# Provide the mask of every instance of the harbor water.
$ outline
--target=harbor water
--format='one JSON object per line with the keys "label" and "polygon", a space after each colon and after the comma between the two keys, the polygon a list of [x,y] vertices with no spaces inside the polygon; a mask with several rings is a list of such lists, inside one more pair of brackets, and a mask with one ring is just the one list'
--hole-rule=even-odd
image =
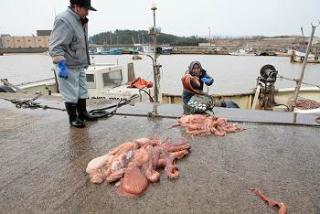
{"label": "harbor water", "polygon": [[[162,66],[161,73],[161,90],[163,93],[180,94],[182,89],[181,82],[181,78],[191,61],[197,60],[201,62],[203,67],[207,70],[208,74],[212,75],[215,80],[214,86],[209,88],[209,92],[215,94],[225,94],[246,92],[256,87],[256,80],[259,75],[260,68],[264,65],[269,64],[274,65],[279,72],[279,75],[289,78],[298,78],[300,75],[302,64],[292,64],[287,57],[228,56],[208,55],[164,55],[159,57],[159,62]],[[0,57],[0,78],[7,78],[11,83],[16,84],[30,82],[49,78],[53,77],[52,65],[50,57],[45,54],[16,54],[14,55],[6,55]],[[123,66],[124,71],[126,71],[128,62],[134,62],[136,75],[146,79],[153,80],[152,66],[152,62],[150,58],[144,56],[142,60],[132,61],[132,55],[106,56],[97,55],[92,57],[92,61],[96,63],[118,63]],[[309,64],[306,70],[304,82],[320,85],[320,64]],[[292,81],[277,79],[276,88],[281,88],[294,87],[295,83]]]}

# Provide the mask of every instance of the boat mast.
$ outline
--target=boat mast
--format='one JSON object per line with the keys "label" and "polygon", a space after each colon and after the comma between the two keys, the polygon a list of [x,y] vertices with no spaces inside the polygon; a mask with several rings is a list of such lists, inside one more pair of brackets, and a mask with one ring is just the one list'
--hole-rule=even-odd
{"label": "boat mast", "polygon": [[154,97],[155,102],[159,103],[160,101],[160,70],[159,70],[161,66],[157,63],[158,54],[157,53],[157,36],[160,32],[160,30],[157,30],[156,23],[156,13],[157,7],[154,1],[152,4],[152,8],[151,8],[153,15],[153,26],[150,31],[150,34],[153,38],[153,47],[154,51],[153,62],[154,83]]}
{"label": "boat mast", "polygon": [[295,92],[292,103],[290,109],[292,112],[296,106],[297,99],[299,94],[302,83],[304,76],[306,66],[307,62],[311,49],[314,36],[316,28],[317,27],[320,25],[320,20],[315,21],[311,23],[312,29],[311,36],[308,45],[304,60],[302,68],[302,71],[298,82],[296,87]]}

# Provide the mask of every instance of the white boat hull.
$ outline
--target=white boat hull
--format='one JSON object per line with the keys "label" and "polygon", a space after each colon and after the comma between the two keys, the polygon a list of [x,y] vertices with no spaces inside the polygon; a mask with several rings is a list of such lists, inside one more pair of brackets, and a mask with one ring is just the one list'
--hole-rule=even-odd
{"label": "white boat hull", "polygon": [[[239,105],[241,109],[251,109],[255,95],[255,91],[252,91],[248,92],[235,94],[213,95],[214,98],[219,100],[220,99],[229,100],[233,101]],[[295,88],[286,88],[284,89],[280,89],[275,92],[275,102],[278,104],[283,104],[287,106],[289,106],[289,101],[293,97]],[[314,87],[303,87],[305,88],[301,88],[299,95],[301,97],[319,102],[320,104],[320,88]],[[163,103],[170,104],[182,103],[182,99],[181,95],[163,94],[162,98],[163,102]],[[301,110],[296,108],[296,112],[311,113],[318,112],[318,110]],[[280,110],[284,110],[282,109],[277,109]]]}
{"label": "white boat hull", "polygon": [[[306,54],[302,52],[297,51],[293,50],[295,51],[292,51],[291,58],[291,62],[294,63],[303,63],[305,58],[305,56]],[[320,57],[316,56],[318,55],[311,54],[308,56],[307,63],[320,63]]]}

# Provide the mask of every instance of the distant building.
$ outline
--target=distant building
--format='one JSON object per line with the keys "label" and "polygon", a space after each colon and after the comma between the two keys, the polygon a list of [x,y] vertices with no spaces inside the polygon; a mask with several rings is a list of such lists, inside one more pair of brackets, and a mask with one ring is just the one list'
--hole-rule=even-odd
{"label": "distant building", "polygon": [[0,43],[4,49],[26,49],[31,48],[29,49],[36,48],[48,48],[49,46],[49,39],[51,31],[47,30],[38,30],[37,32],[37,36],[15,36],[5,35],[1,35],[1,39]]}
{"label": "distant building", "polygon": [[213,43],[198,43],[198,46],[201,47],[208,47],[215,46],[215,44]]}
{"label": "distant building", "polygon": [[0,34],[0,38],[10,36],[10,34]]}
{"label": "distant building", "polygon": [[37,36],[50,36],[51,32],[51,30],[37,30]]}
{"label": "distant building", "polygon": [[2,42],[2,47],[5,48],[48,48],[49,46],[49,36],[7,36],[1,38]]}

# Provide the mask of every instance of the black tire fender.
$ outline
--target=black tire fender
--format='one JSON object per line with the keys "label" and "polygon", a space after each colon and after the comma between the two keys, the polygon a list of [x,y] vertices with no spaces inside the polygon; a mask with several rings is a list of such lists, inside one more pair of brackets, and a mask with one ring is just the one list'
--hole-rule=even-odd
{"label": "black tire fender", "polygon": [[3,85],[1,85],[0,88],[0,92],[11,93],[15,93],[15,92],[11,87]]}

